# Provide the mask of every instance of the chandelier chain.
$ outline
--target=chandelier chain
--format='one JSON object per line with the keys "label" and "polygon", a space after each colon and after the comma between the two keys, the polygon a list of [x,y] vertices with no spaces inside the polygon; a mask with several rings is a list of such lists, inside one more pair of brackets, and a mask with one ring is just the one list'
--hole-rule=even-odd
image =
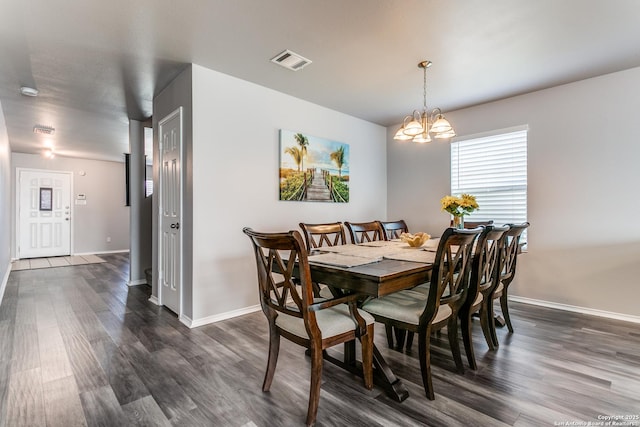
{"label": "chandelier chain", "polygon": [[426,97],[426,74],[427,68],[426,65],[423,69],[423,104],[424,110],[426,113],[427,108]]}

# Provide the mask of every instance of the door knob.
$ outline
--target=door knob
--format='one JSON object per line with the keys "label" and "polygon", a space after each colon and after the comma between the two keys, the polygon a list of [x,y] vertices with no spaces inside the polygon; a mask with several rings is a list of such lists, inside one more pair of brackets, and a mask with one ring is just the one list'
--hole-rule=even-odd
{"label": "door knob", "polygon": [[65,218],[66,221],[69,221],[71,219],[69,218]]}
{"label": "door knob", "polygon": [[180,227],[179,223],[174,223],[173,225],[172,223],[170,227],[173,229],[179,229]]}

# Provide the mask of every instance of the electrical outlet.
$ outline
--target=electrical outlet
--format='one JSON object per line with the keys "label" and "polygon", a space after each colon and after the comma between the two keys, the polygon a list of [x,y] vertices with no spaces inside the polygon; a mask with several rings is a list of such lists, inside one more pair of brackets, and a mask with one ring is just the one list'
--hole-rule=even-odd
{"label": "electrical outlet", "polygon": [[107,243],[110,243],[111,241],[111,237],[107,237],[106,240]]}

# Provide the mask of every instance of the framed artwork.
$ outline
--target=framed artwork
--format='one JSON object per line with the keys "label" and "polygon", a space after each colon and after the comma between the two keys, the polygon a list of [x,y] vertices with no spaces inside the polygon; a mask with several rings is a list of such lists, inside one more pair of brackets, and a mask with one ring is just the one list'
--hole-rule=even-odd
{"label": "framed artwork", "polygon": [[339,142],[282,129],[280,133],[280,158],[279,179],[280,185],[279,200],[286,201],[298,201],[347,203],[349,199],[349,145]]}

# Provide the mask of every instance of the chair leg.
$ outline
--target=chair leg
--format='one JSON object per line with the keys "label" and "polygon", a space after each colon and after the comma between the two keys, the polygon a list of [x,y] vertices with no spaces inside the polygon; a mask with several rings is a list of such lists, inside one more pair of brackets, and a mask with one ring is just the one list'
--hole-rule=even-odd
{"label": "chair leg", "polygon": [[429,326],[426,330],[421,330],[418,335],[419,355],[423,384],[426,396],[430,400],[434,400],[435,398],[432,382],[430,360],[430,339],[431,331]]}
{"label": "chair leg", "polygon": [[322,349],[318,346],[313,346],[311,349],[311,376],[310,389],[309,402],[306,423],[307,426],[313,426],[315,423],[319,403],[323,363],[322,354]]}
{"label": "chair leg", "polygon": [[402,351],[403,347],[404,347],[406,335],[407,331],[396,327],[395,330],[395,336],[397,345],[396,349],[400,351]]}
{"label": "chair leg", "polygon": [[499,342],[497,336],[494,318],[495,317],[494,306],[494,300],[492,299],[488,301],[487,310],[487,322],[491,337],[493,343],[495,348],[499,348]]}
{"label": "chair leg", "polygon": [[385,330],[387,339],[388,347],[388,348],[392,349],[394,348],[393,331],[393,327],[389,325],[385,324]]}
{"label": "chair leg", "polygon": [[510,318],[508,307],[507,295],[507,291],[506,286],[500,298],[501,310],[507,326],[510,333],[514,332],[512,324]]}
{"label": "chair leg", "polygon": [[470,369],[477,370],[477,366],[474,352],[472,342],[472,336],[471,332],[472,328],[472,321],[471,314],[469,311],[461,312],[460,318],[461,324],[461,329],[465,351]]}
{"label": "chair leg", "polygon": [[460,348],[458,338],[458,330],[457,313],[454,315],[452,315],[448,322],[447,329],[449,342],[454,360],[457,370],[460,374],[464,374],[464,368],[461,356]]}
{"label": "chair leg", "polygon": [[275,325],[270,325],[270,332],[269,351],[267,367],[263,383],[262,389],[264,392],[269,391],[274,375],[277,363],[279,353],[280,343],[280,336],[276,329]]}
{"label": "chair leg", "polygon": [[490,350],[496,350],[496,347],[494,343],[493,337],[494,331],[492,334],[491,326],[495,329],[495,325],[493,322],[493,318],[489,311],[487,306],[484,302],[480,309],[480,321],[482,330],[487,344]]}
{"label": "chair leg", "polygon": [[365,388],[369,390],[373,389],[373,347],[374,325],[372,324],[367,326],[367,334],[360,338],[362,346],[362,357],[363,375]]}
{"label": "chair leg", "polygon": [[414,332],[412,332],[408,331],[407,334],[406,340],[406,344],[405,348],[408,353],[411,349],[414,337]]}

